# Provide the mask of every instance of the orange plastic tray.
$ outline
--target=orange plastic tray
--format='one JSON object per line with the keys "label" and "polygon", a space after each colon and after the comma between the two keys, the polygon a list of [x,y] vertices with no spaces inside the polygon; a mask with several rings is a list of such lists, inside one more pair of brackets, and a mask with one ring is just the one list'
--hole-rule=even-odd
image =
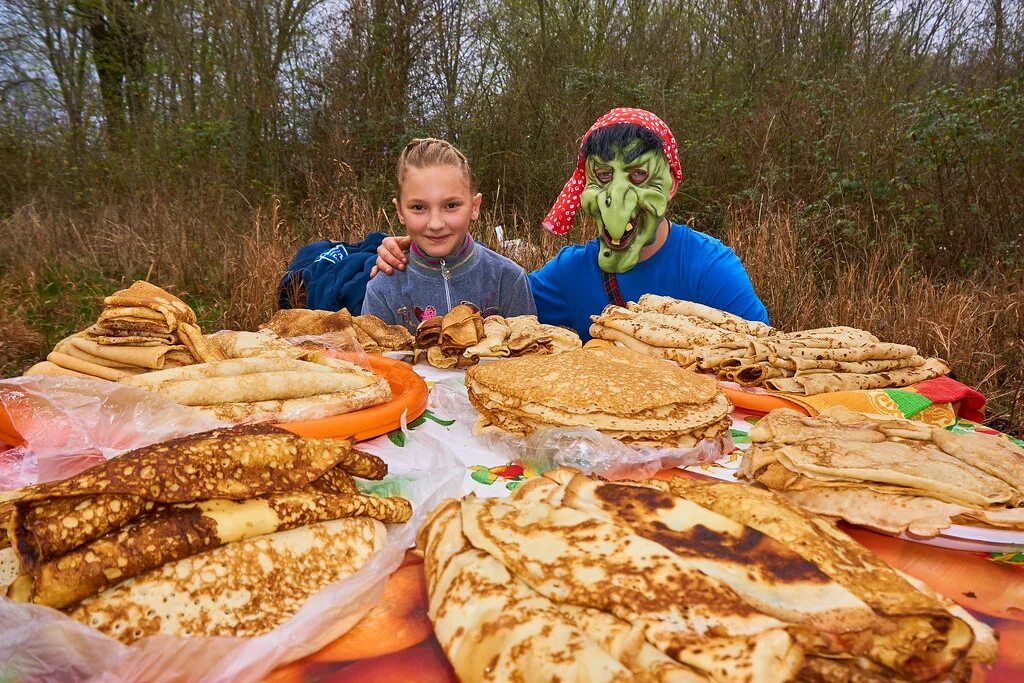
{"label": "orange plastic tray", "polygon": [[774,394],[755,393],[737,389],[719,384],[719,388],[723,391],[736,408],[740,408],[755,413],[761,413],[765,414],[779,408],[788,408],[805,414],[809,414],[806,408],[795,402]]}
{"label": "orange plastic tray", "polygon": [[356,441],[367,440],[387,433],[400,427],[403,413],[405,413],[407,423],[419,417],[426,410],[428,402],[428,388],[423,379],[406,362],[380,356],[367,356],[371,369],[389,382],[393,399],[383,404],[345,414],[309,421],[280,423],[279,426],[301,436],[324,438],[328,437],[343,438],[351,437]]}

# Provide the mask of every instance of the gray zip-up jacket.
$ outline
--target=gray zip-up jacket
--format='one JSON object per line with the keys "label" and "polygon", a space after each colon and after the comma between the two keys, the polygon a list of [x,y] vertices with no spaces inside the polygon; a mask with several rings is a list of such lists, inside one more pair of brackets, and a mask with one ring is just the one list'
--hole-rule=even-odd
{"label": "gray zip-up jacket", "polygon": [[445,258],[430,258],[412,248],[409,252],[409,262],[405,271],[397,271],[391,276],[380,273],[368,283],[361,313],[375,315],[387,323],[405,325],[412,333],[423,320],[446,313],[459,303],[471,303],[481,310],[482,315],[499,314],[503,316],[536,315],[536,308],[524,269],[511,260],[496,253],[468,237],[457,251]]}

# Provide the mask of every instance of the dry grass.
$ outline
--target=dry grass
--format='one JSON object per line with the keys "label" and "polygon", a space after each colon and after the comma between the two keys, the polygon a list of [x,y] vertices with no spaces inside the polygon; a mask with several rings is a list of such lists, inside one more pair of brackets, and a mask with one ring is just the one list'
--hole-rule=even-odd
{"label": "dry grass", "polygon": [[[227,195],[185,200],[152,192],[137,194],[132,200],[76,213],[31,204],[0,223],[10,249],[0,256],[0,376],[14,375],[41,358],[60,337],[91,324],[100,310],[102,296],[136,278],[146,277],[187,297],[206,328],[251,329],[271,315],[276,305],[276,285],[288,260],[300,243],[320,237],[353,241],[368,230],[390,228],[387,214],[352,196],[333,196],[298,207],[283,207],[276,201],[255,208]],[[888,340],[910,344],[952,361],[958,379],[977,387],[990,398],[990,423],[1020,435],[1024,427],[1024,271],[995,273],[979,281],[935,282],[915,268],[914,256],[891,244],[866,252],[845,250],[824,230],[796,226],[792,206],[730,210],[726,239],[741,256],[776,325],[787,330],[842,323],[867,329]],[[477,233],[486,244],[496,245],[494,226],[502,224],[506,238],[523,240],[513,255],[527,268],[536,268],[565,243],[529,226],[521,217],[493,211],[485,214]]]}

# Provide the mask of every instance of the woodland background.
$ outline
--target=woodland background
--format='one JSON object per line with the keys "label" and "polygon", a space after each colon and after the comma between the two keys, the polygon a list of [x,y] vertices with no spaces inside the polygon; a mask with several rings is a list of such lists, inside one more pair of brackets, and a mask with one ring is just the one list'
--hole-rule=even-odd
{"label": "woodland background", "polygon": [[[840,322],[950,358],[958,376],[990,395],[991,424],[1021,434],[1024,426],[1024,13],[1021,0],[464,0],[4,0],[0,16],[0,375],[14,375],[44,355],[55,340],[94,321],[103,295],[141,276],[182,294],[198,311],[205,327],[251,328],[273,313],[275,282],[296,246],[312,238],[355,239],[365,231],[396,227],[389,205],[396,154],[412,135],[446,136],[468,152],[486,204],[477,234],[493,245],[496,225],[528,245],[515,254],[526,268],[536,267],[565,243],[536,227],[573,166],[578,139],[596,117],[613,106],[643,106],[665,118],[679,140],[686,179],[670,208],[671,217],[726,240],[742,256],[776,326],[793,329]],[[583,222],[568,238],[585,240],[593,229]]]}

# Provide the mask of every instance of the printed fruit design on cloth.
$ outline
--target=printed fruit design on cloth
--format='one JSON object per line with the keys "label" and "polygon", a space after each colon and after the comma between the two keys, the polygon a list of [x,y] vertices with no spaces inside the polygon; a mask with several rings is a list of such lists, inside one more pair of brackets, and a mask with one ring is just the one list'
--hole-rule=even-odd
{"label": "printed fruit design on cloth", "polygon": [[519,463],[511,462],[504,465],[489,467],[479,465],[470,467],[472,479],[482,484],[491,485],[500,479],[505,481],[505,487],[510,490],[514,490],[526,479],[538,475],[533,470]]}
{"label": "printed fruit design on cloth", "polygon": [[[442,419],[427,408],[422,415],[406,425],[406,431],[411,431],[424,424],[429,420],[441,426],[446,427],[453,425],[455,420]],[[406,446],[407,438],[404,430],[400,428],[391,431],[387,435],[389,440],[396,446],[401,448]]]}

